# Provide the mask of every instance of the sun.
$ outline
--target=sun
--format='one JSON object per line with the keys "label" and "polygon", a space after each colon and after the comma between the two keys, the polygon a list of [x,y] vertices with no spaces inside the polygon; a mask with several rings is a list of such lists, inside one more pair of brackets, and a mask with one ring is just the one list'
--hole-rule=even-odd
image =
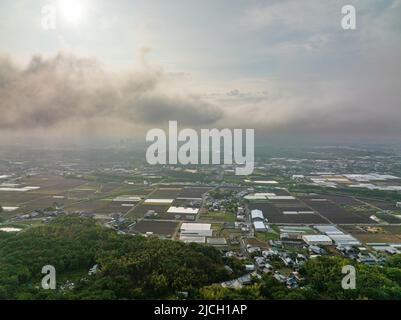
{"label": "sun", "polygon": [[60,0],[59,3],[59,7],[60,13],[66,21],[72,24],[79,24],[81,21],[83,16],[84,10],[84,8],[82,4],[82,1],[78,0]]}

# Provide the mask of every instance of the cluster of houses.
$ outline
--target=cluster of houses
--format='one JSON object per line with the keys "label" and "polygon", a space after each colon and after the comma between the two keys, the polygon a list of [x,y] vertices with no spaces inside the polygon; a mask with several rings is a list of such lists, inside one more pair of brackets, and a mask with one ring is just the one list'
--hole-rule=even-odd
{"label": "cluster of houses", "polygon": [[[385,257],[372,254],[366,247],[362,246],[360,242],[350,235],[343,232],[334,226],[323,225],[325,226],[314,226],[314,229],[320,231],[320,234],[316,234],[309,231],[307,227],[295,227],[285,226],[280,229],[280,240],[270,240],[267,247],[264,249],[255,245],[247,244],[239,255],[234,252],[227,252],[225,256],[232,256],[249,261],[244,266],[246,274],[234,280],[222,283],[223,287],[237,288],[252,283],[264,274],[271,274],[273,278],[287,286],[288,289],[302,287],[302,278],[298,271],[308,260],[326,254],[333,249],[337,249],[339,253],[349,258],[365,264],[379,264],[385,262]],[[251,213],[252,222],[256,219],[263,219],[259,212],[255,211]]]}
{"label": "cluster of houses", "polygon": [[57,209],[55,210],[36,210],[26,214],[20,215],[15,217],[10,221],[18,221],[34,219],[42,218],[42,217],[46,219],[50,218],[65,215],[69,213],[62,209]]}
{"label": "cluster of houses", "polygon": [[223,228],[226,229],[234,229],[239,230],[244,233],[248,233],[251,229],[251,224],[247,222],[244,222],[236,221],[234,222],[227,222],[223,224]]}
{"label": "cluster of houses", "polygon": [[122,231],[123,228],[124,230],[127,223],[127,219],[123,217],[123,214],[121,213],[113,213],[111,214],[110,215],[110,221],[108,221],[106,225],[120,231]]}
{"label": "cluster of houses", "polygon": [[233,204],[237,205],[237,200],[233,198],[229,197],[226,197],[222,199],[217,199],[210,197],[208,197],[205,203],[206,208],[211,212],[224,212],[228,209],[226,208],[232,207]]}
{"label": "cluster of houses", "polygon": [[244,207],[240,206],[237,208],[236,221],[241,222],[247,221],[246,220],[246,216]]}
{"label": "cluster of houses", "polygon": [[[289,288],[298,288],[303,280],[297,270],[307,261],[307,257],[301,254],[292,255],[284,250],[280,241],[275,242],[271,242],[272,247],[266,250],[262,250],[260,247],[247,245],[246,250],[248,256],[252,257],[254,263],[248,263],[244,265],[245,275],[242,276],[233,280],[221,283],[223,287],[239,289],[244,285],[248,285],[261,278],[261,274],[270,274],[278,281],[284,284]],[[274,261],[281,261],[284,266],[289,269],[294,270],[286,275],[282,273],[274,267]],[[245,260],[247,258],[242,254],[230,251],[225,254],[226,257],[234,257]]]}
{"label": "cluster of houses", "polygon": [[252,284],[256,279],[260,279],[262,277],[256,272],[251,272],[253,273],[248,273],[242,276],[235,279],[224,282],[221,283],[221,286],[226,288],[239,289],[243,286]]}

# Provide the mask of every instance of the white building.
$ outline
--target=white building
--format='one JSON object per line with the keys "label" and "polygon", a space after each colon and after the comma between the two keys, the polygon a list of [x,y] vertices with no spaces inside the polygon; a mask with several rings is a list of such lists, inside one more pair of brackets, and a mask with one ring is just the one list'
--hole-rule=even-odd
{"label": "white building", "polygon": [[245,265],[246,272],[247,271],[255,271],[255,266],[252,264],[249,264]]}
{"label": "white building", "polygon": [[303,241],[309,245],[332,245],[332,240],[326,235],[303,235],[302,237]]}
{"label": "white building", "polygon": [[338,229],[334,226],[330,225],[317,225],[313,227],[322,233],[323,233],[329,236],[334,235],[340,235],[344,234],[343,232]]}
{"label": "white building", "polygon": [[175,200],[173,199],[147,199],[143,202],[146,204],[170,204]]}
{"label": "white building", "polygon": [[357,239],[352,236],[348,234],[338,234],[336,235],[329,235],[329,236],[337,245],[342,246],[358,246],[362,244],[357,240]]}
{"label": "white building", "polygon": [[260,195],[251,194],[244,196],[244,199],[249,200],[265,200],[267,199],[265,195]]}
{"label": "white building", "polygon": [[199,210],[198,208],[180,207],[171,206],[167,211],[167,213],[185,214],[196,214],[200,211]]}
{"label": "white building", "polygon": [[256,232],[265,232],[269,229],[268,228],[262,221],[257,221],[253,222],[253,225]]}
{"label": "white building", "polygon": [[270,200],[296,200],[296,198],[292,196],[268,196],[267,199]]}
{"label": "white building", "polygon": [[206,237],[198,236],[189,236],[181,234],[180,237],[180,241],[187,243],[196,243],[205,244],[206,240]]}
{"label": "white building", "polygon": [[115,198],[114,197],[113,202],[137,202],[141,201],[141,197],[133,196],[119,196]]}
{"label": "white building", "polygon": [[263,212],[261,210],[255,209],[253,210],[251,210],[251,217],[252,221],[258,220],[263,221],[264,219]]}
{"label": "white building", "polygon": [[191,237],[211,237],[213,233],[213,231],[211,228],[211,224],[201,223],[183,223],[180,230],[181,236]]}

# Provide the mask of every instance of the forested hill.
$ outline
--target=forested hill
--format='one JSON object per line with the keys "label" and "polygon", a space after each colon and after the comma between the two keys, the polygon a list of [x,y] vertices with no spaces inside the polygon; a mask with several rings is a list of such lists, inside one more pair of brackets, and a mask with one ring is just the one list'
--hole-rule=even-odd
{"label": "forested hill", "polygon": [[[174,241],[165,241],[136,236],[120,235],[113,231],[97,224],[94,220],[72,217],[56,219],[48,225],[31,228],[17,234],[0,233],[0,299],[101,299],[160,298],[174,298],[179,291],[193,292],[203,286],[229,279],[221,254],[213,248],[192,244],[188,245]],[[41,289],[42,269],[46,265],[53,265],[57,272],[57,290],[45,290]],[[88,271],[94,264],[99,264],[99,271],[96,275],[88,276]],[[73,282],[74,286],[69,285]]]}
{"label": "forested hill", "polygon": [[[243,263],[239,260],[223,258],[220,252],[211,247],[194,244],[184,244],[180,242],[119,234],[98,224],[95,220],[75,217],[62,217],[54,220],[48,225],[32,227],[18,233],[10,233],[0,232],[0,299],[174,299],[182,297],[182,292],[188,292],[188,298],[197,299],[401,299],[401,255],[393,256],[384,266],[369,266],[348,260],[342,257],[322,257],[309,260],[299,272],[305,280],[301,283],[302,288],[288,289],[269,275],[265,275],[254,283],[239,290],[223,288],[218,283],[244,274]],[[41,288],[42,268],[45,264],[55,266],[57,273],[57,290],[45,290]],[[341,289],[342,265],[353,264],[356,268],[357,277],[355,290],[345,290]],[[88,275],[88,271],[96,264],[100,267],[95,275]],[[234,272],[229,275],[224,265],[229,265]]]}

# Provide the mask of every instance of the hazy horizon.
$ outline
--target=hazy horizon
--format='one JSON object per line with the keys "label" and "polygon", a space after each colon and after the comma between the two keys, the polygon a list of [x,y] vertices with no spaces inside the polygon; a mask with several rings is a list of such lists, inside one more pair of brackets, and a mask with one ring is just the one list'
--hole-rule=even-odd
{"label": "hazy horizon", "polygon": [[[357,9],[357,30],[341,29],[341,8],[344,3],[336,0],[329,3],[313,0],[303,2],[293,1],[203,1],[198,3],[177,1],[107,1],[103,0],[65,1],[45,1],[7,0],[0,3],[0,37],[2,44],[0,51],[0,144],[5,145],[32,145],[106,144],[121,139],[145,140],[146,129],[167,126],[168,120],[177,120],[180,127],[207,128],[255,128],[258,137],[277,137],[290,140],[357,141],[380,143],[399,141],[401,134],[401,85],[399,78],[401,71],[401,0],[347,1]],[[43,5],[54,4],[58,10],[56,30],[44,30],[41,24]]]}

